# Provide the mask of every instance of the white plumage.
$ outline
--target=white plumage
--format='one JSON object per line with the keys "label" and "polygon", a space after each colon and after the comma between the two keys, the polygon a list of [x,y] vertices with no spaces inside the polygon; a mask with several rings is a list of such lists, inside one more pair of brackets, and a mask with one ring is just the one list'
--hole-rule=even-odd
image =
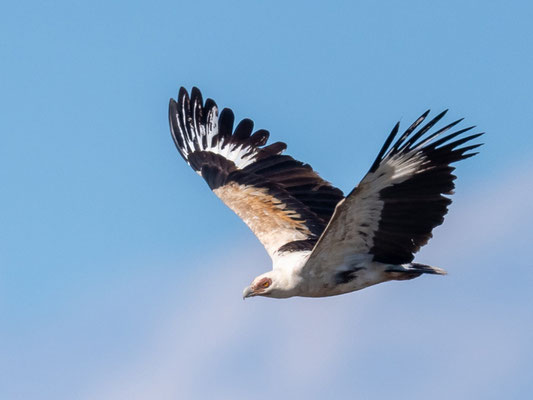
{"label": "white plumage", "polygon": [[279,142],[266,146],[269,134],[265,129],[253,132],[253,121],[243,119],[233,130],[234,115],[226,108],[219,114],[215,101],[208,99],[204,104],[200,91],[193,87],[190,98],[186,90],[181,88],[177,102],[171,99],[169,109],[171,132],[179,152],[190,166],[205,179],[213,192],[246,223],[262,243],[273,260],[273,269],[257,277],[243,293],[244,298],[256,295],[279,298],[295,296],[320,297],[346,293],[389,280],[408,280],[424,274],[446,274],[442,269],[413,262],[414,255],[431,237],[432,229],[443,222],[454,186],[453,163],[477,154],[470,152],[481,144],[462,146],[482,133],[460,137],[472,126],[438,138],[461,121],[456,121],[428,135],[428,131],[447,113],[441,113],[422,126],[430,111],[425,112],[395,141],[400,125],[395,126],[370,169],[358,186],[345,197],[340,190],[325,181],[308,165],[282,154],[287,145]]}

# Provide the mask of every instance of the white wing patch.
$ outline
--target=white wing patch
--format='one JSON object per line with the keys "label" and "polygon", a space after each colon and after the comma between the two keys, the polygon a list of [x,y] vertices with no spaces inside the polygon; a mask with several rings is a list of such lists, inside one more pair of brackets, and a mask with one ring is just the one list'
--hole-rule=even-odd
{"label": "white wing patch", "polygon": [[459,147],[482,134],[475,134],[452,141],[455,137],[473,128],[465,128],[436,141],[434,139],[461,121],[455,121],[434,133],[424,136],[445,113],[441,113],[415,133],[416,129],[429,113],[428,111],[406,130],[396,142],[392,143],[398,131],[399,123],[395,126],[369,171],[360,183],[345,200],[339,203],[328,225],[316,245],[304,269],[307,274],[330,277],[343,270],[347,258],[370,254],[377,263],[397,265],[411,262],[417,250],[431,238],[433,228],[441,224],[451,200],[445,196],[453,193],[455,175],[450,164],[477,154],[468,152],[481,144]]}
{"label": "white wing patch", "polygon": [[[332,218],[325,230],[328,234],[321,237],[317,245],[317,254],[320,254],[320,249],[327,249],[328,254],[335,253],[339,255],[339,260],[344,258],[346,254],[365,253],[372,247],[374,234],[378,229],[384,204],[380,197],[380,191],[393,185],[403,182],[421,171],[424,161],[424,154],[415,151],[402,155],[396,155],[384,160],[377,170],[366,175],[352,194],[338,205]],[[329,229],[338,218],[344,222],[335,224],[335,229]]]}
{"label": "white wing patch", "polygon": [[[206,118],[206,122],[198,121],[198,113],[190,113],[186,106],[188,102],[181,100],[181,111],[175,114],[176,119],[183,123],[178,123],[178,133],[184,143],[180,150],[187,163],[190,165],[188,158],[190,154],[196,151],[208,151],[220,155],[228,160],[232,161],[238,169],[242,169],[254,162],[258,154],[258,148],[238,143],[235,144],[231,143],[229,138],[218,138],[219,134],[219,117],[218,108],[215,104],[209,109]],[[193,101],[193,110],[202,106],[196,97]],[[201,175],[200,171],[195,172]],[[185,121],[180,121],[180,119],[185,119]]]}

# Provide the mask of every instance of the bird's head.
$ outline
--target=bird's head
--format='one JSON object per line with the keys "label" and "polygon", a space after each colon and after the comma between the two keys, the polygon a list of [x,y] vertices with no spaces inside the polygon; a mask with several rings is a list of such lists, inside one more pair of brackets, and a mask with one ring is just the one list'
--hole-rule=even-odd
{"label": "bird's head", "polygon": [[273,278],[270,273],[266,273],[261,275],[254,279],[250,286],[246,287],[243,292],[243,299],[250,297],[257,296],[268,296],[274,290],[275,284]]}
{"label": "bird's head", "polygon": [[291,280],[278,270],[272,270],[255,278],[250,285],[243,290],[243,299],[255,296],[261,296],[277,298],[286,298],[294,295],[294,289],[291,284]]}

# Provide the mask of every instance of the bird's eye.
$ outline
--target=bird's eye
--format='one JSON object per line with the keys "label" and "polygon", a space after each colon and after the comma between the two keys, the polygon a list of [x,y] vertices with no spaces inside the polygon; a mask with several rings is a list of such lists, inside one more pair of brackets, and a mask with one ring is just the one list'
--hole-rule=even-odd
{"label": "bird's eye", "polygon": [[270,282],[269,281],[265,281],[261,286],[264,288],[268,288],[270,286]]}

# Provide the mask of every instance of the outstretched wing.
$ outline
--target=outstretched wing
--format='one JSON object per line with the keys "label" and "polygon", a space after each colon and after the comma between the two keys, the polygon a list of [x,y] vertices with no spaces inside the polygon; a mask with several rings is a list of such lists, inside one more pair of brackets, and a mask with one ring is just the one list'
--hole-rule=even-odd
{"label": "outstretched wing", "polygon": [[393,129],[368,173],[356,188],[338,206],[329,224],[312,253],[305,268],[319,269],[337,268],[349,257],[359,254],[371,254],[374,261],[390,264],[400,264],[412,262],[416,252],[432,238],[432,229],[442,223],[451,201],[446,195],[453,194],[455,176],[451,173],[454,169],[451,164],[477,154],[470,151],[481,145],[479,144],[460,146],[480,136],[482,133],[461,137],[459,136],[473,128],[471,127],[454,132],[438,140],[433,140],[463,120],[456,121],[431,134],[426,133],[444,116],[446,110],[415,132],[428,115],[429,110],[418,119],[393,143],[399,129],[399,122]]}
{"label": "outstretched wing", "polygon": [[178,150],[188,164],[204,178],[213,192],[247,224],[264,246],[271,257],[275,256],[278,250],[301,249],[311,249],[329,221],[337,203],[343,198],[342,192],[322,179],[310,166],[281,153],[287,148],[285,143],[277,142],[266,146],[269,135],[267,130],[257,130],[253,135],[253,121],[244,118],[233,131],[234,115],[230,109],[223,109],[219,117],[217,105],[210,98],[203,104],[202,95],[196,87],[192,89],[190,99],[186,90],[181,87],[177,101],[170,99],[169,116],[171,133]]}

